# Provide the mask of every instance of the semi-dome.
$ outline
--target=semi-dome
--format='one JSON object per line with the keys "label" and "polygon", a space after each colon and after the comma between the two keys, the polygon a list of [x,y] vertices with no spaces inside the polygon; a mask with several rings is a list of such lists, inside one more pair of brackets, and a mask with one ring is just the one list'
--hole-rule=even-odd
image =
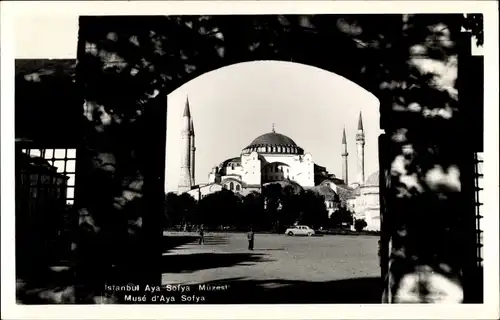
{"label": "semi-dome", "polygon": [[224,168],[232,165],[239,166],[241,163],[241,158],[239,157],[235,157],[226,160],[219,164],[219,168]]}
{"label": "semi-dome", "polygon": [[261,153],[267,153],[290,154],[303,154],[304,150],[298,146],[292,139],[287,136],[273,131],[259,136],[252,141],[247,147],[242,150],[242,153],[250,153],[254,151]]}
{"label": "semi-dome", "polygon": [[322,196],[328,201],[335,201],[339,200],[339,196],[338,195],[330,186],[326,185],[319,185],[312,188],[310,189],[317,194]]}
{"label": "semi-dome", "polygon": [[379,184],[379,171],[377,171],[373,173],[366,179],[365,183],[365,186],[378,186]]}

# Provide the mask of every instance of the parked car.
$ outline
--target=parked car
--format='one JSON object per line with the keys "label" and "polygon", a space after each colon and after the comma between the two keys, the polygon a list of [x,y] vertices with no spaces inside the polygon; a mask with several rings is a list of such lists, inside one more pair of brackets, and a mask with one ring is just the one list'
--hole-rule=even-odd
{"label": "parked car", "polygon": [[307,236],[311,236],[315,234],[315,231],[309,227],[307,226],[302,225],[299,225],[291,227],[287,229],[286,228],[285,234],[289,236],[302,235]]}

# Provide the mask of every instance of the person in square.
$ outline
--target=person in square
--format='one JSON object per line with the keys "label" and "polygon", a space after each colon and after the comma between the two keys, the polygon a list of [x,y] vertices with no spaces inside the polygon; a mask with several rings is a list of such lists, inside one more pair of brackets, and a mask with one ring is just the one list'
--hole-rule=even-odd
{"label": "person in square", "polygon": [[248,248],[249,250],[253,250],[254,248],[254,234],[253,229],[251,226],[250,229],[248,233],[247,232]]}
{"label": "person in square", "polygon": [[204,244],[204,230],[203,225],[201,225],[198,231],[199,233],[199,243],[200,245]]}

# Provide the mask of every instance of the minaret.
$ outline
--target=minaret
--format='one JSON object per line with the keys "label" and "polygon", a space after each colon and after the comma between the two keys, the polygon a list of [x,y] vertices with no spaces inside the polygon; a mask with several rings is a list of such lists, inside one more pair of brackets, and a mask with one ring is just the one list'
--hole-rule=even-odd
{"label": "minaret", "polygon": [[195,184],[195,153],[196,149],[195,144],[195,134],[194,129],[193,120],[194,119],[190,118],[190,128],[189,126],[190,134],[190,169],[191,179],[194,186]]}
{"label": "minaret", "polygon": [[191,118],[188,98],[187,98],[184,110],[181,121],[181,151],[180,149],[181,157],[180,172],[178,188],[178,193],[183,193],[189,191],[193,185],[193,182],[191,176],[190,155],[191,149],[190,126]]}
{"label": "minaret", "polygon": [[348,185],[348,158],[347,143],[346,139],[345,126],[343,130],[342,143],[342,150],[341,154],[342,158],[342,178],[345,184]]}
{"label": "minaret", "polygon": [[356,136],[357,158],[358,168],[357,166],[358,172],[358,183],[360,184],[364,184],[365,180],[364,163],[364,152],[365,138],[362,119],[362,115],[361,111],[360,111]]}

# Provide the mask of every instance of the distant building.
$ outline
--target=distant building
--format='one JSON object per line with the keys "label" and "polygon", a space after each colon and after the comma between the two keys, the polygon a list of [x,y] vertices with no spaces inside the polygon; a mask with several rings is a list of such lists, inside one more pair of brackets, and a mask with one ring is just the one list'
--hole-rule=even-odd
{"label": "distant building", "polygon": [[[16,173],[15,177],[16,199],[16,256],[19,261],[30,261],[30,263],[43,263],[50,259],[54,253],[55,245],[64,226],[66,203],[67,177],[57,172],[57,168],[44,159],[39,157],[30,156],[17,150],[16,155]],[[18,266],[28,267],[30,264],[18,264]]]}
{"label": "distant building", "polygon": [[[218,165],[213,167],[208,177],[208,183],[196,185],[194,179],[195,154],[193,121],[188,100],[187,99],[182,118],[181,139],[182,143],[180,176],[178,188],[179,193],[187,192],[197,200],[201,199],[210,194],[225,189],[244,196],[254,191],[260,192],[263,186],[276,183],[306,190],[310,189],[323,197],[329,216],[342,205],[349,207],[360,217],[364,214],[368,217],[375,216],[375,206],[363,206],[359,204],[366,200],[369,194],[372,200],[378,193],[378,180],[376,185],[366,185],[364,179],[364,153],[365,139],[361,112],[359,116],[356,138],[358,162],[358,175],[356,185],[357,189],[348,186],[348,158],[345,128],[342,135],[342,179],[337,178],[324,167],[314,163],[312,155],[299,146],[289,137],[275,131],[274,125],[271,132],[260,135],[242,149],[239,156],[224,160]],[[378,230],[375,223],[369,224],[371,229]],[[363,193],[356,194],[353,190],[363,190]],[[366,213],[359,208],[366,208],[371,211]]]}
{"label": "distant building", "polygon": [[349,201],[349,206],[354,213],[354,219],[364,219],[367,223],[366,230],[376,231],[380,231],[380,217],[379,170],[369,176],[364,183],[360,185],[355,189],[353,190],[352,195]]}

